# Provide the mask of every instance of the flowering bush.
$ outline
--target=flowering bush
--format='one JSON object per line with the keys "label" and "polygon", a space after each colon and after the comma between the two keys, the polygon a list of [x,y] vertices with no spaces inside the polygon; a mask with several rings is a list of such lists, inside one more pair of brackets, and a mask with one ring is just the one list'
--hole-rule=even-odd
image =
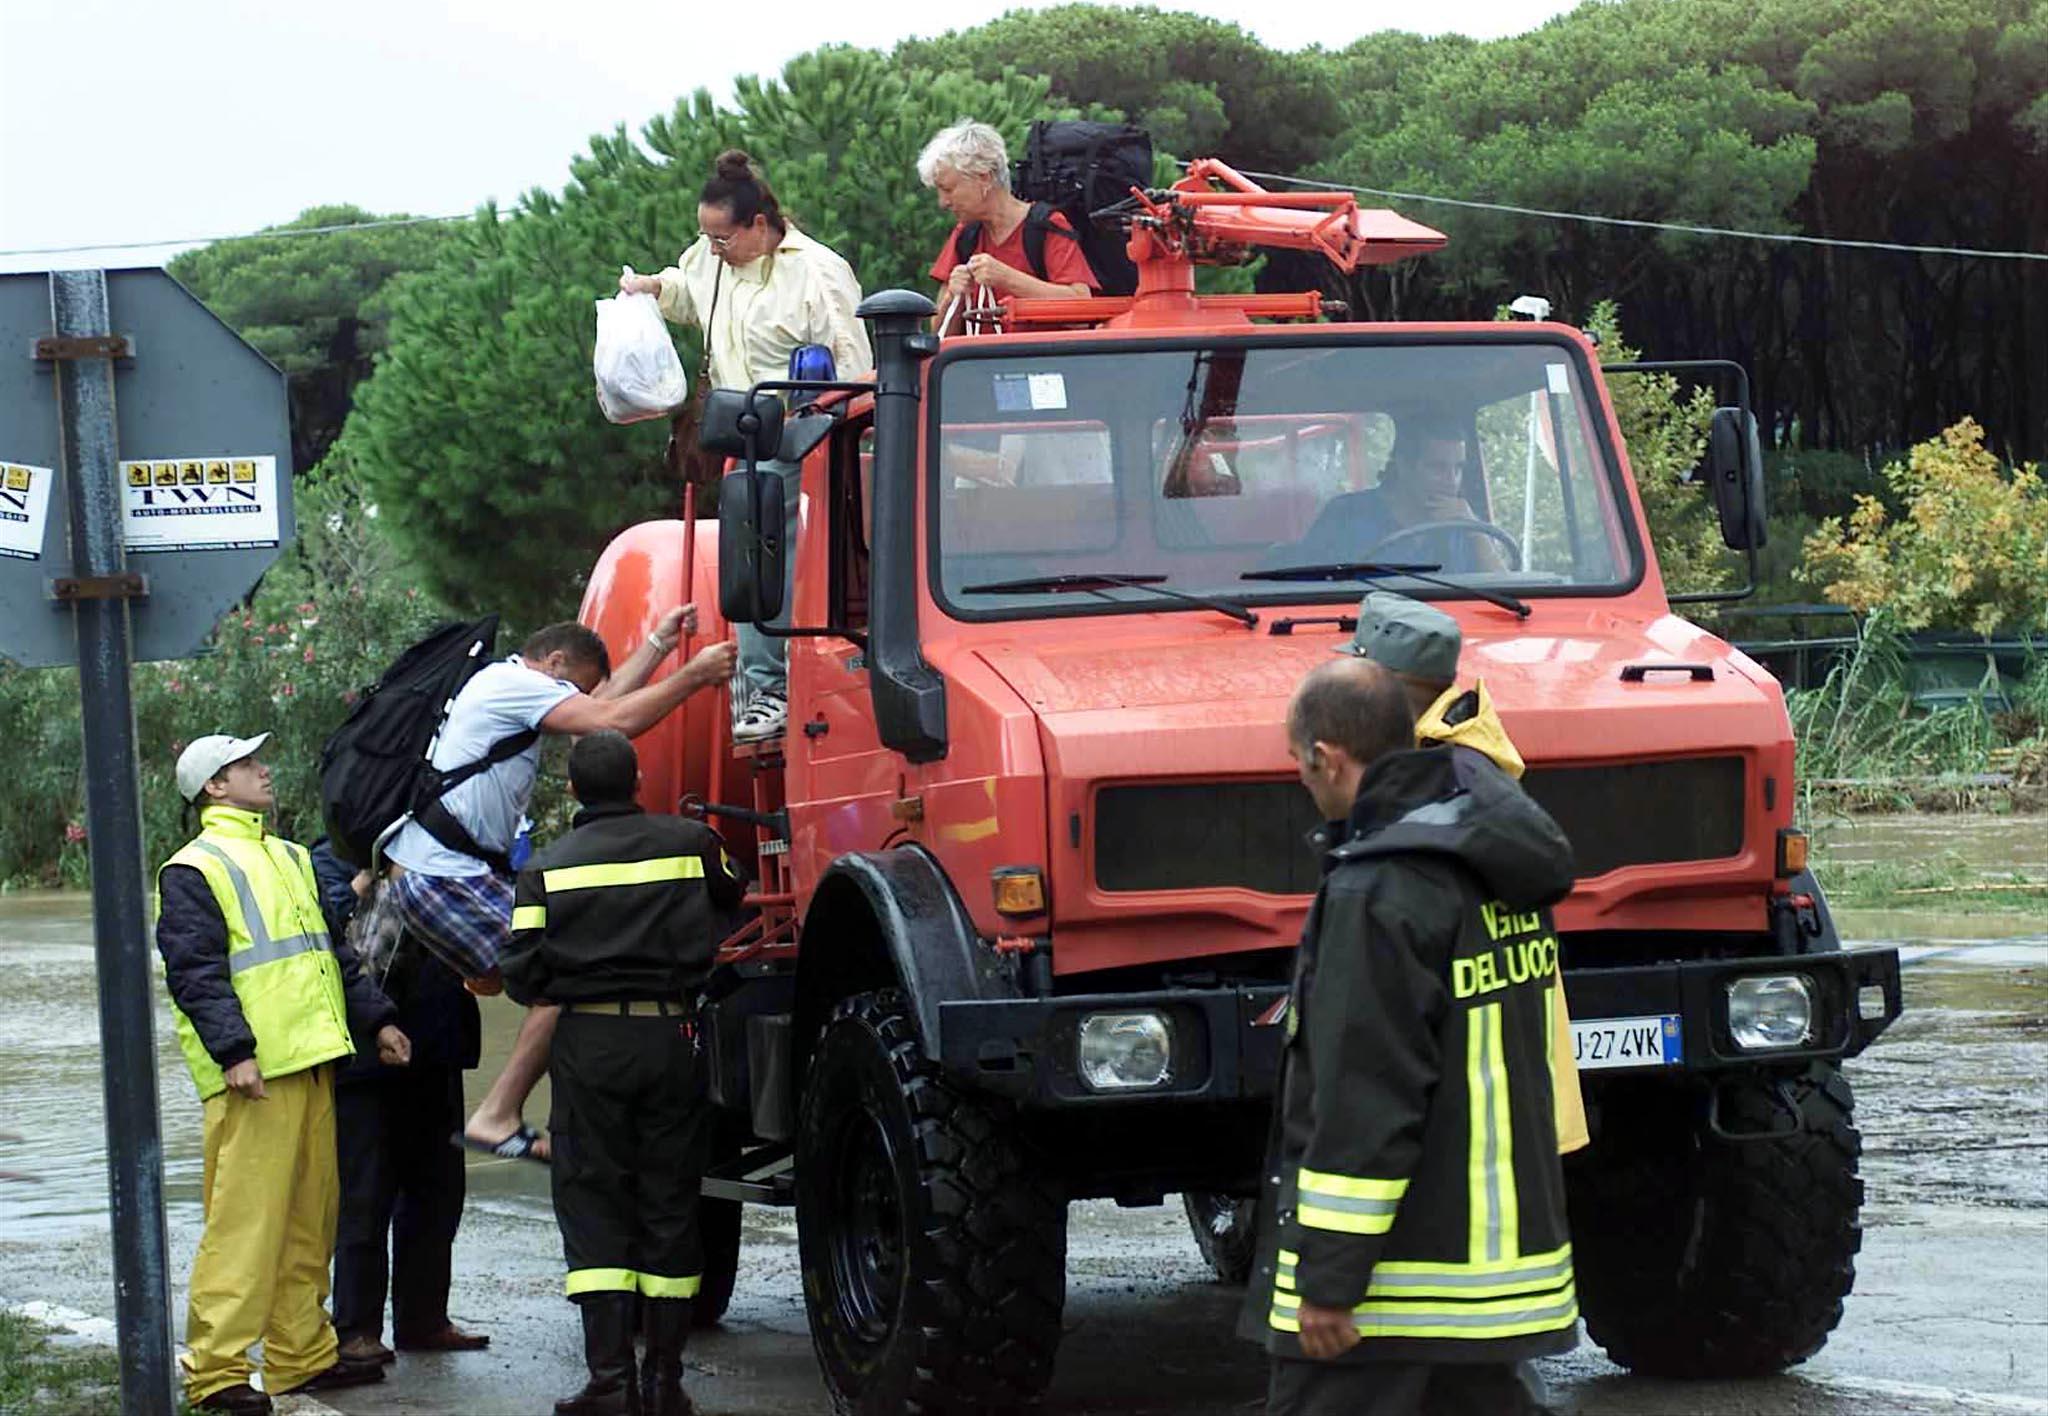
{"label": "flowering bush", "polygon": [[1801,578],[1820,587],[1829,600],[1866,613],[1883,609],[1901,629],[1950,628],[1986,633],[2048,629],[2048,489],[2037,466],[2027,465],[2008,473],[1984,444],[1983,429],[1969,418],[1911,450],[1905,463],[1889,465],[1883,475],[1904,511],[1895,520],[1876,497],[1860,495],[1848,518],[1828,517],[1805,542]]}

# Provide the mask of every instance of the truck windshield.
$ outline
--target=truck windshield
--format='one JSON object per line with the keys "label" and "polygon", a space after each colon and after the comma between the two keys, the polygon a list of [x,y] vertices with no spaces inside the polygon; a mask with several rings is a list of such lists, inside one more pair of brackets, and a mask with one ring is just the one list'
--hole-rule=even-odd
{"label": "truck windshield", "polygon": [[[935,588],[948,611],[962,618],[1011,618],[1073,613],[1129,613],[1163,607],[1142,584],[1108,598],[1020,588],[1067,574],[1141,570],[1161,588],[1252,603],[1356,600],[1370,583],[1437,600],[1485,590],[1531,596],[1625,590],[1640,578],[1639,539],[1572,347],[1527,336],[1451,342],[1259,342],[1092,350],[970,351],[940,361],[932,385]],[[1294,568],[1356,567],[1358,577],[1286,575]],[[1425,579],[1383,573],[1407,566],[1432,571]]]}

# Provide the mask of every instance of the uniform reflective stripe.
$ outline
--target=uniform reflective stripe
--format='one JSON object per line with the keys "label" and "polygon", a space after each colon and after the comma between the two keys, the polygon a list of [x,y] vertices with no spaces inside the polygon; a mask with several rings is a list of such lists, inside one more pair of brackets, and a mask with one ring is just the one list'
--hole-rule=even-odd
{"label": "uniform reflective stripe", "polygon": [[638,1292],[646,1296],[660,1298],[687,1298],[696,1296],[701,1286],[701,1277],[696,1275],[684,1277],[667,1277],[642,1273],[638,1277]]}
{"label": "uniform reflective stripe", "polygon": [[[1545,985],[1542,991],[1544,1034],[1547,1043],[1555,1039],[1556,1022],[1555,1007],[1556,983]],[[1546,1046],[1546,1062],[1554,1108],[1557,1091],[1556,1066],[1556,1046]]]}
{"label": "uniform reflective stripe", "polygon": [[191,843],[193,847],[213,856],[225,869],[243,915],[246,928],[255,950],[266,950],[270,942],[267,926],[256,901],[251,883],[245,873],[227,852],[202,838],[197,838]]}
{"label": "uniform reflective stripe", "polygon": [[642,861],[592,864],[551,869],[543,873],[544,888],[550,892],[632,885],[705,878],[702,858],[690,856],[658,858]]}
{"label": "uniform reflective stripe", "polygon": [[515,907],[512,917],[511,928],[515,931],[545,928],[548,913],[544,905],[523,905]]}
{"label": "uniform reflective stripe", "polygon": [[[1354,1324],[1363,1337],[1427,1337],[1472,1340],[1488,1340],[1558,1330],[1576,1322],[1579,1312],[1574,1291],[1569,1288],[1533,1303],[1525,1299],[1459,1305],[1455,1309],[1430,1308],[1408,1303],[1364,1303],[1354,1310]],[[1299,1332],[1299,1298],[1276,1294],[1268,1322],[1276,1331]]]}
{"label": "uniform reflective stripe", "polygon": [[1351,1233],[1375,1234],[1388,1232],[1408,1181],[1346,1176],[1301,1167],[1297,1179],[1297,1219],[1306,1226]]}
{"label": "uniform reflective stripe", "polygon": [[205,839],[194,839],[193,846],[218,860],[226,872],[237,899],[251,943],[249,948],[230,952],[229,959],[230,975],[297,955],[327,948],[329,940],[325,934],[302,934],[279,938],[271,936],[255,897],[252,885],[247,875],[228,853]]}
{"label": "uniform reflective stripe", "polygon": [[[1373,1267],[1367,1295],[1398,1300],[1429,1297],[1468,1298],[1503,1298],[1523,1294],[1551,1294],[1574,1275],[1569,1244],[1560,1249],[1514,1261],[1476,1265],[1412,1261],[1382,1260]],[[1298,1255],[1282,1249],[1279,1253],[1275,1274],[1275,1289],[1291,1293],[1295,1287]]]}
{"label": "uniform reflective stripe", "polygon": [[248,969],[298,955],[327,948],[329,941],[326,935],[302,935],[279,938],[260,937],[250,948],[232,952],[229,957],[230,974],[238,974]]}
{"label": "uniform reflective stripe", "polygon": [[[1490,1005],[1489,1040],[1492,1085],[1490,1094],[1494,1111],[1493,1134],[1496,1140],[1494,1179],[1500,1202],[1500,1226],[1499,1247],[1485,1255],[1488,1261],[1514,1260],[1520,1257],[1519,1244],[1520,1235],[1518,1189],[1515,1169],[1510,1084],[1506,1061],[1503,1005]],[[1547,1046],[1550,1037],[1546,1031],[1543,1038]]]}
{"label": "uniform reflective stripe", "polygon": [[1499,1002],[1475,1008],[1467,1015],[1468,1167],[1468,1217],[1470,1258],[1475,1261],[1497,1261],[1505,1257],[1502,1230],[1503,1222],[1501,1118],[1505,1110],[1505,1088],[1499,1065]]}
{"label": "uniform reflective stripe", "polygon": [[565,1294],[570,1297],[589,1292],[620,1292],[631,1293],[637,1291],[640,1275],[631,1269],[594,1268],[569,1271],[566,1278]]}
{"label": "uniform reflective stripe", "polygon": [[1393,1224],[1398,1202],[1390,1200],[1364,1200],[1320,1198],[1313,1202],[1305,1195],[1298,1197],[1296,1219],[1305,1227],[1359,1234],[1380,1234],[1388,1232]]}
{"label": "uniform reflective stripe", "polygon": [[1398,1201],[1408,1186],[1407,1179],[1391,1180],[1360,1178],[1316,1171],[1303,1166],[1298,1172],[1298,1189],[1304,1193],[1314,1192],[1321,1196],[1357,1199],[1381,1199]]}

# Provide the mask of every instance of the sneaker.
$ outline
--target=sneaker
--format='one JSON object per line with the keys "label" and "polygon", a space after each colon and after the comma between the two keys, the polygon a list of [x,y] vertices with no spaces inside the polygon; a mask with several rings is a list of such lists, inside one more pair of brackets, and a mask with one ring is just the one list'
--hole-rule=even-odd
{"label": "sneaker", "polygon": [[757,691],[751,700],[735,718],[732,733],[734,742],[747,743],[782,736],[786,728],[787,704],[783,697],[764,691]]}

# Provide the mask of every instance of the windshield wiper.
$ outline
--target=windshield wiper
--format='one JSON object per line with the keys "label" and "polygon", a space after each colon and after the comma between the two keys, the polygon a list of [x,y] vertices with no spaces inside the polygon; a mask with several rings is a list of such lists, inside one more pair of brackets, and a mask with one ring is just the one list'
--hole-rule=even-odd
{"label": "windshield wiper", "polygon": [[1009,594],[1083,592],[1100,594],[1108,588],[1148,589],[1168,597],[1225,614],[1251,628],[1256,628],[1260,618],[1255,612],[1231,600],[1195,594],[1164,586],[1167,576],[1154,573],[1121,574],[1084,572],[1031,577],[966,586],[959,592],[970,594]]}
{"label": "windshield wiper", "polygon": [[1385,577],[1407,577],[1479,598],[1524,618],[1532,612],[1527,603],[1509,594],[1428,574],[1442,568],[1438,563],[1395,563],[1360,561],[1297,566],[1242,573],[1238,579],[1249,581],[1312,581],[1361,580]]}

